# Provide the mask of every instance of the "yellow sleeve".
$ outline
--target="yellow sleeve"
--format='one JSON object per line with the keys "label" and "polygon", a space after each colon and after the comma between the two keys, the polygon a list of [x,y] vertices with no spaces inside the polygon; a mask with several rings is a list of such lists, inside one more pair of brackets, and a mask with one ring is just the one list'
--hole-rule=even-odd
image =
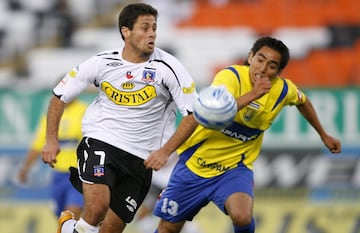
{"label": "yellow sleeve", "polygon": [[305,103],[306,99],[306,95],[300,90],[299,89],[291,80],[287,79],[286,80],[286,81],[288,85],[289,90],[287,99],[288,99],[289,106],[290,105],[300,105],[304,103]]}
{"label": "yellow sleeve", "polygon": [[[211,86],[215,86],[224,85],[230,93],[231,93],[235,96],[237,96],[240,94],[238,93],[240,90],[240,83],[237,76],[233,71],[228,68],[227,68],[220,70],[215,76],[211,85]],[[235,66],[229,66],[232,68],[236,70]]]}

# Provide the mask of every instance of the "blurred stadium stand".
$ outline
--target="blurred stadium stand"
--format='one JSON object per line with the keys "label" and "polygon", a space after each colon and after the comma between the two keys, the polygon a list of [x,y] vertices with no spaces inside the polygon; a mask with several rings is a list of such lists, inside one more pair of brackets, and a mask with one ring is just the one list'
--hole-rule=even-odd
{"label": "blurred stadium stand", "polygon": [[[282,39],[290,47],[292,59],[282,75],[292,79],[301,87],[344,87],[360,85],[360,77],[357,59],[359,55],[360,19],[360,6],[357,0],[323,0],[319,1],[303,0],[220,0],[152,1],[144,1],[155,5],[159,10],[158,46],[172,49],[193,74],[200,86],[208,83],[218,67],[245,60],[251,45],[258,36],[269,35]],[[0,23],[0,87],[11,83],[11,86],[16,78],[35,86],[44,87],[51,83],[53,72],[65,73],[80,61],[97,52],[118,47],[122,42],[117,29],[117,14],[124,4],[135,1],[95,0],[54,0],[44,1],[8,0],[0,2],[0,13],[3,18]],[[58,57],[52,63],[46,56],[48,51],[50,57]],[[66,60],[66,65],[59,60]],[[47,66],[40,67],[46,62]]]}
{"label": "blurred stadium stand", "polygon": [[[75,65],[89,56],[94,54],[94,51],[90,54],[85,51],[79,51],[77,47],[72,45],[72,38],[74,33],[81,28],[90,27],[105,27],[110,23],[112,27],[117,24],[113,12],[114,8],[118,14],[118,6],[122,6],[127,1],[105,0],[107,1],[93,0],[34,0],[30,1],[24,0],[5,0],[0,2],[0,12],[1,16],[0,25],[0,86],[6,87],[11,86],[19,82],[30,84],[34,87],[41,87],[53,85],[54,76],[65,73]],[[39,64],[48,64],[49,66],[42,66]],[[51,59],[58,57],[51,63]],[[63,65],[68,61],[68,66]],[[36,82],[43,79],[43,82]],[[80,61],[76,57],[81,57]]]}
{"label": "blurred stadium stand", "polygon": [[[284,76],[288,76],[300,86],[305,87],[346,87],[360,84],[357,59],[359,55],[357,47],[360,40],[360,6],[358,0],[324,0],[320,1],[300,0],[256,0],[252,1],[242,0],[215,1],[198,0],[193,14],[190,18],[179,23],[178,28],[201,28],[216,27],[220,28],[249,27],[253,29],[257,35],[271,35],[281,39],[290,47],[292,58],[289,67],[285,69]],[[243,60],[244,56],[238,56]]]}

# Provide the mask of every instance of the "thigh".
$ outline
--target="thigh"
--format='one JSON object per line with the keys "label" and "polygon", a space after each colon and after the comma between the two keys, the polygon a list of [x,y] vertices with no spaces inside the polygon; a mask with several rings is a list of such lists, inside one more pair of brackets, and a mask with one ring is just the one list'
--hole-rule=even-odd
{"label": "thigh", "polygon": [[86,137],[81,140],[77,149],[78,168],[70,167],[70,174],[71,172],[70,180],[72,184],[79,192],[83,193],[83,187],[82,183],[93,184],[104,184],[112,188],[116,184],[116,170],[113,169],[117,167],[115,163],[116,161],[116,157],[121,157],[125,152],[108,144],[98,140]]}
{"label": "thigh", "polygon": [[[82,182],[90,184],[105,184],[111,187],[115,184],[115,171],[113,170],[112,157],[116,156],[121,153],[114,147],[106,143],[90,138],[83,138],[79,145],[77,150],[78,164],[78,176]],[[73,170],[70,171],[73,173]]]}
{"label": "thigh", "polygon": [[[243,193],[235,197],[241,196],[233,201],[242,201],[251,200],[252,204],[253,194],[253,172],[249,169],[243,165],[239,165],[239,167],[230,170],[226,172],[220,176],[215,178],[216,180],[216,190],[212,197],[212,201],[227,215],[227,208],[225,208],[225,203],[233,194],[238,193]],[[241,205],[241,209],[242,208],[248,209],[248,205]],[[236,206],[239,208],[239,205]]]}
{"label": "thigh", "polygon": [[160,196],[160,199],[158,200],[154,209],[154,215],[155,215],[169,222],[178,223],[188,220],[192,220],[195,215],[199,212],[201,208],[208,204],[209,200],[208,198],[213,191],[211,183],[211,179],[205,179],[198,176],[193,173],[181,162],[179,162],[174,169],[168,185],[163,191]]}
{"label": "thigh", "polygon": [[108,186],[111,191],[111,197],[109,205],[113,212],[117,214],[125,223],[129,223],[134,217],[137,210],[143,201],[150,187],[152,175],[152,170],[148,169],[144,166],[144,160],[125,151],[95,139],[89,138],[84,138],[80,143],[78,148],[79,170],[78,168],[79,177],[84,184],[103,184]]}
{"label": "thigh", "polygon": [[157,227],[158,232],[164,232],[179,233],[183,227],[185,223],[185,221],[178,222],[174,223],[161,219],[158,225],[158,229]]}
{"label": "thigh", "polygon": [[83,194],[85,203],[83,216],[84,220],[90,224],[95,226],[104,220],[107,211],[109,207],[110,199],[110,190],[108,186],[103,184],[91,184],[83,183]]}

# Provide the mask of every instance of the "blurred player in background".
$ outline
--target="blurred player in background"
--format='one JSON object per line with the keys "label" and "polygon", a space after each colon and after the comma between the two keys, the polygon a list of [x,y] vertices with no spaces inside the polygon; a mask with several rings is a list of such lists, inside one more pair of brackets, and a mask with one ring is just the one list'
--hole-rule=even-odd
{"label": "blurred player in background", "polygon": [[[75,100],[66,105],[59,127],[59,141],[61,150],[58,156],[52,173],[51,192],[51,196],[55,204],[55,213],[58,218],[63,210],[71,210],[74,214],[74,216],[77,220],[80,216],[84,203],[82,195],[73,187],[70,181],[70,167],[77,167],[77,160],[76,151],[78,143],[82,140],[81,121],[87,106],[86,104],[79,100]],[[30,170],[35,161],[40,157],[42,148],[45,144],[46,130],[46,113],[40,118],[35,137],[28,151],[22,166],[19,171],[18,177],[21,182],[26,183],[27,181]]]}
{"label": "blurred player in background", "polygon": [[74,186],[83,193],[85,204],[83,213],[79,221],[73,221],[71,211],[64,211],[59,220],[58,233],[82,233],[99,232],[118,233],[123,232],[127,223],[131,222],[149,190],[153,171],[144,166],[144,161],[152,151],[160,148],[162,134],[161,129],[167,108],[173,101],[185,120],[192,110],[192,105],[196,95],[195,83],[187,70],[175,57],[155,46],[158,11],[148,4],[136,3],[124,7],[119,16],[119,29],[124,45],[119,41],[119,48],[103,52],[91,57],[74,68],[53,90],[54,95],[49,102],[46,143],[42,151],[42,160],[53,167],[59,148],[57,137],[58,126],[65,104],[70,102],[90,85],[95,84],[99,92],[94,100],[87,109],[82,121],[83,138],[78,147],[77,153],[78,159],[78,169],[72,169],[72,181]]}
{"label": "blurred player in background", "polygon": [[207,129],[199,125],[193,133],[182,145],[169,142],[164,145],[160,150],[153,152],[145,162],[146,166],[155,169],[160,169],[170,155],[178,146],[179,161],[174,169],[167,187],[155,207],[154,214],[161,218],[156,233],[179,233],[185,221],[190,220],[206,205],[211,201],[215,203],[221,211],[229,216],[234,224],[234,233],[255,233],[255,224],[253,216],[253,164],[260,152],[264,133],[270,126],[283,107],[290,105],[295,105],[299,111],[316,131],[324,144],[333,153],[341,153],[341,142],[328,134],[322,126],[310,101],[289,79],[280,78],[281,71],[285,68],[289,60],[289,50],[283,42],[271,37],[262,37],[255,42],[244,65],[232,65],[218,72],[213,81],[212,86],[225,85],[237,100],[238,112],[232,125],[222,130],[215,130]]}

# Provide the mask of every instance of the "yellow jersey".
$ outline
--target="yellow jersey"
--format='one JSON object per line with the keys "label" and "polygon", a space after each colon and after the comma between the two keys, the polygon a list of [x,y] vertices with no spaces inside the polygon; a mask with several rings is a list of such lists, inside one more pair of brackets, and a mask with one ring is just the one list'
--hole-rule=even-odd
{"label": "yellow jersey", "polygon": [[[181,159],[186,161],[186,166],[197,175],[206,178],[213,177],[221,174],[230,169],[237,167],[239,163],[242,163],[250,169],[253,169],[253,163],[257,158],[261,149],[264,131],[269,128],[276,117],[284,106],[289,105],[296,105],[303,104],[306,98],[305,94],[299,90],[292,81],[277,77],[271,80],[272,86],[269,92],[260,98],[252,102],[247,106],[237,112],[233,123],[225,129],[219,130],[207,129],[200,125],[195,130],[193,134],[181,145],[177,151]],[[240,65],[233,65],[224,69],[217,73],[211,85],[214,86],[223,85],[237,98],[251,91],[253,87],[250,79],[248,66]]]}
{"label": "yellow jersey", "polygon": [[[66,106],[60,122],[59,131],[59,140],[61,152],[56,157],[57,162],[54,165],[54,169],[61,172],[69,172],[69,166],[77,167],[77,157],[76,152],[78,144],[82,138],[81,123],[83,115],[87,107],[87,104],[77,100],[75,100]],[[40,152],[45,143],[46,131],[46,115],[41,117],[38,127],[36,131],[35,137],[32,143],[31,148]]]}

